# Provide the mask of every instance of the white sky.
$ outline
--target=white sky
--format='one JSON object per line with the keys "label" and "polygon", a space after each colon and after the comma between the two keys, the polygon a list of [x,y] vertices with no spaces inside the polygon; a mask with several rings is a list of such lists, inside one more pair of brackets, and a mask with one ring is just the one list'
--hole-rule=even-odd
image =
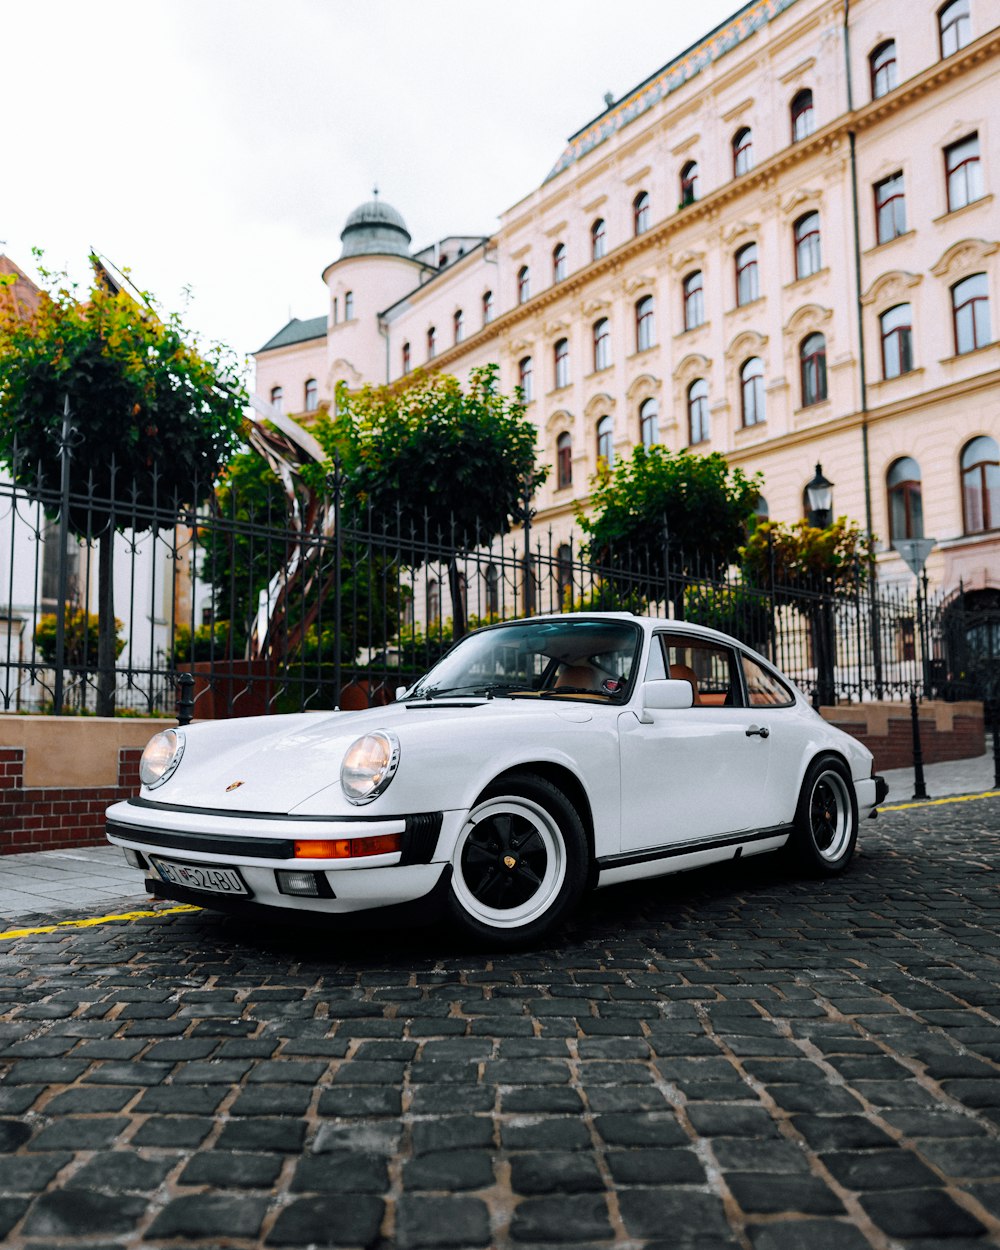
{"label": "white sky", "polygon": [[741,7],[740,0],[499,0],[97,0],[9,0],[0,10],[4,112],[0,166],[0,247],[34,277],[31,247],[43,247],[47,265],[85,281],[90,246],[124,267],[168,309],[183,308],[183,288],[194,291],[184,321],[200,333],[249,354],[293,316],[318,316],[327,308],[320,270],[340,254],[339,233],[350,210],[371,196],[372,184],[405,218],[416,249],[450,233],[489,234],[499,214],[539,185],[571,135],[602,110],[605,91],[620,96]]}

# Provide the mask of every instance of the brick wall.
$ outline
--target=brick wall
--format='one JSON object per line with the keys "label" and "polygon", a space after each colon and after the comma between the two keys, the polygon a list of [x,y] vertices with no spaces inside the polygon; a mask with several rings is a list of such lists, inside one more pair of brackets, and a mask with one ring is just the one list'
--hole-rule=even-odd
{"label": "brick wall", "polygon": [[50,850],[104,844],[104,812],[110,804],[137,794],[139,787],[138,766],[142,748],[119,748],[117,785],[89,787],[24,787],[25,752],[23,748],[0,747],[0,855],[18,852]]}
{"label": "brick wall", "polygon": [[[864,743],[873,753],[877,771],[913,766],[913,748],[911,714],[908,703],[874,703],[821,708],[821,713],[825,719]],[[979,757],[986,749],[983,707],[981,703],[969,701],[960,703],[926,702],[917,706],[923,764]]]}

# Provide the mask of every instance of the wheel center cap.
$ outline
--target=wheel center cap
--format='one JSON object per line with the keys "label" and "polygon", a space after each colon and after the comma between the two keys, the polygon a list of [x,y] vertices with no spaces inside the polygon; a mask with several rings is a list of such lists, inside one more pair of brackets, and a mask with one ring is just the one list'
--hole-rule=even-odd
{"label": "wheel center cap", "polygon": [[512,869],[517,865],[517,860],[515,856],[508,854],[503,857],[503,863],[507,869]]}

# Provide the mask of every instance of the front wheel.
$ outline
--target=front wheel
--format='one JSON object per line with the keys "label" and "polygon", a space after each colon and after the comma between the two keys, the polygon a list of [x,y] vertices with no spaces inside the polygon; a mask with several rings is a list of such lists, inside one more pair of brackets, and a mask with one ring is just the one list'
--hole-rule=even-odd
{"label": "front wheel", "polygon": [[540,777],[524,773],[492,784],[480,796],[459,836],[452,858],[453,873],[448,898],[449,917],[464,933],[495,946],[514,947],[530,943],[557,925],[579,901],[586,883],[588,859],[587,839],[578,812],[557,787]]}
{"label": "front wheel", "polygon": [[827,757],[813,762],[807,771],[801,790],[789,846],[801,867],[816,876],[831,876],[840,874],[848,867],[854,852],[858,834],[858,817],[855,789],[846,765],[838,759]]}

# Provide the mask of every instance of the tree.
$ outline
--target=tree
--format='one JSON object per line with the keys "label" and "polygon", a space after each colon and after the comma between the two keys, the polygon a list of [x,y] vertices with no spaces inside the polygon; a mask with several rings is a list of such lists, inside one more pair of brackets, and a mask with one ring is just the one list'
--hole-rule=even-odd
{"label": "tree", "polygon": [[342,451],[348,501],[358,510],[368,508],[393,532],[397,532],[407,561],[416,566],[427,559],[427,544],[439,545],[448,560],[455,638],[466,632],[457,556],[509,531],[513,522],[523,519],[525,501],[544,480],[548,470],[535,466],[536,431],[526,416],[522,392],[511,398],[498,392],[498,366],[492,364],[473,369],[465,390],[454,376],[416,374],[404,389],[366,387],[354,396],[342,388],[338,393],[338,417],[325,421],[321,418],[314,431],[324,446]]}
{"label": "tree", "polygon": [[163,528],[172,524],[171,508],[197,504],[210,487],[212,475],[238,443],[245,395],[235,357],[218,343],[204,350],[186,334],[176,313],[162,318],[148,295],[133,298],[92,255],[95,279],[85,299],[63,274],[42,273],[50,285],[27,320],[8,312],[0,314],[0,458],[20,484],[52,514],[58,507],[62,470],[68,468],[68,491],[75,501],[68,514],[69,527],[80,536],[97,540],[99,549],[97,714],[110,715],[114,711],[115,627],[113,595],[113,554],[115,530]]}
{"label": "tree", "polygon": [[[618,459],[612,468],[605,467],[593,478],[590,514],[577,507],[577,522],[588,537],[587,549],[591,562],[634,592],[650,598],[666,572],[670,578],[713,577],[735,560],[759,499],[762,474],[749,478],[739,467],[730,467],[721,452],[701,455],[654,446],[637,446],[630,457]],[[673,598],[679,614],[683,613],[683,594],[680,588]]]}

